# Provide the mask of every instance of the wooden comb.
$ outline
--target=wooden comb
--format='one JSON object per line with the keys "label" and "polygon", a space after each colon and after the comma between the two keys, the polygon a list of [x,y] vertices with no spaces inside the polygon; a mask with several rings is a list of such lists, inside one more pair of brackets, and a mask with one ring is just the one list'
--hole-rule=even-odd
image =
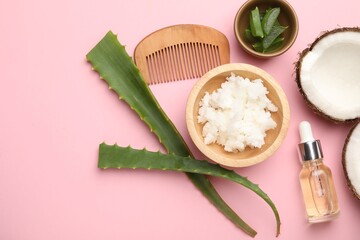
{"label": "wooden comb", "polygon": [[148,84],[153,84],[169,82],[181,80],[198,78],[214,67],[230,62],[230,58],[229,43],[225,35],[215,29],[205,26],[189,24],[182,24],[168,27],[159,30],[152,33],[143,39],[136,47],[134,53],[134,61]]}

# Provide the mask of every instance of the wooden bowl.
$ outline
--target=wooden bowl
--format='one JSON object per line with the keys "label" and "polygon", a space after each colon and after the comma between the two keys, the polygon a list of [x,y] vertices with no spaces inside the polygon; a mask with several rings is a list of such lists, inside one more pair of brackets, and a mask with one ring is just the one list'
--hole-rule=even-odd
{"label": "wooden bowl", "polygon": [[[261,58],[269,58],[277,56],[282,54],[288,50],[292,46],[296,39],[298,34],[299,26],[297,16],[295,11],[289,3],[284,0],[249,0],[243,4],[238,11],[235,17],[234,24],[234,32],[237,40],[241,46],[245,51],[251,55]],[[285,30],[283,34],[284,38],[284,41],[281,47],[273,51],[266,53],[257,52],[253,49],[252,45],[246,38],[244,34],[245,29],[249,27],[249,20],[250,12],[256,7],[258,7],[260,12],[264,12],[269,8],[280,7],[280,14],[278,18],[279,21],[282,26],[288,26],[288,29]]]}
{"label": "wooden bowl", "polygon": [[[231,167],[244,167],[260,163],[269,157],[279,148],[285,137],[288,129],[290,117],[290,112],[288,102],[285,94],[282,89],[272,76],[267,73],[263,70],[254,66],[246,64],[235,63],[222,65],[211,70],[201,77],[199,81],[193,87],[188,98],[186,108],[186,125],[191,138],[199,150],[207,157],[211,160],[221,165]],[[269,92],[267,96],[278,109],[277,112],[272,113],[272,118],[277,124],[276,128],[267,131],[264,145],[260,148],[253,148],[246,147],[244,151],[235,153],[226,152],[222,146],[217,144],[212,144],[206,145],[203,139],[202,132],[203,124],[198,123],[197,119],[199,107],[199,103],[205,94],[205,92],[211,93],[220,87],[221,85],[231,73],[252,80],[259,79],[263,80],[263,84],[267,88]]]}

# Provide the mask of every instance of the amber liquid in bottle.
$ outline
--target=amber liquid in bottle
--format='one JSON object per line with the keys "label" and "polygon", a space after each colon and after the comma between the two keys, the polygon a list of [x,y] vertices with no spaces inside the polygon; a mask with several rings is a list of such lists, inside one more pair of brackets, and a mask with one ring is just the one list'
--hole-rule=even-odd
{"label": "amber liquid in bottle", "polygon": [[311,127],[308,122],[305,121],[300,123],[299,130],[300,130],[301,142],[299,145],[299,153],[302,164],[302,169],[299,175],[300,184],[303,195],[308,221],[311,223],[322,222],[331,220],[335,218],[339,215],[339,207],[332,175],[331,171],[323,162],[323,156],[320,141],[313,138]]}
{"label": "amber liquid in bottle", "polygon": [[338,202],[334,185],[331,171],[328,167],[324,165],[322,159],[316,159],[318,160],[303,161],[303,167],[299,175],[301,187],[303,194],[308,221],[312,223],[318,222],[322,222],[331,220],[337,217],[339,213],[339,209]]}

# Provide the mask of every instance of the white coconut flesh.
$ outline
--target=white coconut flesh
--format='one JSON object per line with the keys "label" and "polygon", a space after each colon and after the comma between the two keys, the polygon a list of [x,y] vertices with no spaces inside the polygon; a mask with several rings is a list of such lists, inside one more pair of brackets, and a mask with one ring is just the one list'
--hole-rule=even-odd
{"label": "white coconut flesh", "polygon": [[359,118],[360,116],[360,32],[350,31],[342,31],[329,34],[320,39],[303,58],[301,64],[299,80],[303,91],[306,95],[306,98],[320,111],[331,118],[337,120],[342,121]]}
{"label": "white coconut flesh", "polygon": [[345,146],[344,153],[344,160],[343,158],[344,163],[345,173],[347,176],[351,188],[354,192],[356,196],[360,199],[360,122],[352,131]]}

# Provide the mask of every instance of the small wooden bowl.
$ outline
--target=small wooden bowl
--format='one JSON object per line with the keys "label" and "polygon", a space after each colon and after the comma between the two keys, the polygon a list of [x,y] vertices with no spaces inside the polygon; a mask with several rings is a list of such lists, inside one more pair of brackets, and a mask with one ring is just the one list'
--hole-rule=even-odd
{"label": "small wooden bowl", "polygon": [[[244,167],[260,163],[269,157],[279,148],[285,137],[288,129],[290,117],[290,112],[288,102],[285,94],[273,77],[261,69],[247,64],[234,63],[222,65],[213,69],[208,72],[196,83],[191,91],[187,101],[186,110],[186,125],[191,138],[199,150],[207,157],[211,160],[221,165],[231,167]],[[203,125],[198,123],[197,119],[199,107],[199,103],[205,94],[205,92],[211,93],[220,87],[221,85],[231,73],[252,80],[259,79],[263,80],[263,84],[267,88],[269,92],[267,96],[278,109],[277,112],[272,113],[272,118],[277,124],[276,128],[266,132],[265,144],[260,148],[251,148],[247,147],[244,151],[235,153],[226,152],[221,145],[215,144],[205,145],[202,134]]]}
{"label": "small wooden bowl", "polygon": [[[234,32],[237,40],[244,50],[251,55],[261,58],[269,58],[277,56],[282,54],[288,50],[292,46],[296,39],[298,34],[299,26],[297,16],[295,11],[289,3],[284,0],[249,0],[241,6],[236,15],[234,22]],[[249,27],[249,20],[250,12],[256,7],[258,7],[260,12],[264,12],[271,7],[280,7],[280,14],[278,20],[282,26],[288,26],[288,29],[285,30],[283,34],[284,38],[284,42],[281,47],[271,52],[265,53],[258,52],[253,49],[252,45],[246,38],[244,33],[245,29]]]}

